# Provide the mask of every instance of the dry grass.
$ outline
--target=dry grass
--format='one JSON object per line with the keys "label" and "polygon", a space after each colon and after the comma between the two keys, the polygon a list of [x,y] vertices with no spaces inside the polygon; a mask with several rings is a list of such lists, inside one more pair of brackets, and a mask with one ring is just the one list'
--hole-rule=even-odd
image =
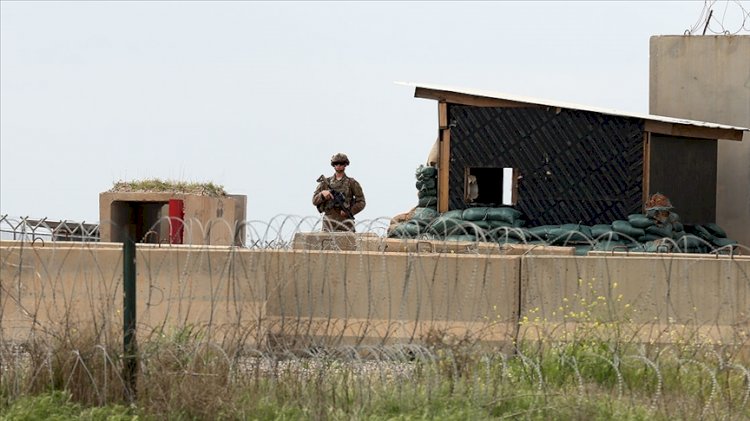
{"label": "dry grass", "polygon": [[179,193],[215,197],[222,197],[228,195],[222,185],[217,185],[211,182],[201,183],[167,180],[163,180],[156,178],[137,181],[117,181],[109,191],[112,192],[160,192]]}

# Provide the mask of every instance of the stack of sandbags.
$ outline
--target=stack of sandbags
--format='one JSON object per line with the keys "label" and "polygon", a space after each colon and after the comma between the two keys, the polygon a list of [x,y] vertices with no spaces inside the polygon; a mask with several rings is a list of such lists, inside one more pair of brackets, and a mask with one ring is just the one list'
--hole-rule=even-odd
{"label": "stack of sandbags", "polygon": [[412,213],[410,219],[393,227],[390,231],[388,236],[392,238],[415,238],[422,234],[428,232],[426,228],[431,224],[433,220],[439,216],[439,213],[434,208],[416,207]]}
{"label": "stack of sandbags", "polygon": [[437,168],[428,166],[420,165],[416,171],[416,186],[418,193],[418,208],[428,208],[437,209]]}
{"label": "stack of sandbags", "polygon": [[737,241],[727,238],[726,232],[716,223],[708,223],[692,225],[688,224],[684,225],[684,232],[679,233],[675,238],[678,247],[684,252],[704,253],[711,252],[717,249],[723,249],[729,252],[737,243]]}
{"label": "stack of sandbags", "polygon": [[434,220],[427,228],[427,232],[439,238],[450,240],[481,241],[493,242],[498,241],[498,237],[503,235],[514,239],[510,242],[518,242],[523,241],[523,236],[520,232],[519,228],[526,224],[521,212],[511,207],[505,206],[501,207],[477,207],[447,211]]}
{"label": "stack of sandbags", "polygon": [[528,230],[532,237],[528,242],[534,244],[541,243],[558,246],[566,246],[575,247],[577,255],[584,255],[590,251],[594,244],[592,227],[581,224],[574,224],[551,225],[546,225],[534,227]]}

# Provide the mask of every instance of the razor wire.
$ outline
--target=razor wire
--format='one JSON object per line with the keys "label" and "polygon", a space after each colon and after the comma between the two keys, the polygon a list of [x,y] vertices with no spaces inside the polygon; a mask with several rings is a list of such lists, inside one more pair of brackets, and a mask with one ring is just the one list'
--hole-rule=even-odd
{"label": "razor wire", "polygon": [[[419,380],[435,393],[445,381],[455,382],[456,392],[484,405],[494,404],[523,383],[544,402],[561,375],[572,377],[577,403],[589,398],[596,369],[608,375],[613,399],[626,403],[634,398],[633,383],[644,382],[650,412],[663,411],[664,387],[689,374],[708,384],[696,400],[695,413],[707,419],[717,407],[728,406],[727,392],[732,394],[731,410],[746,414],[750,392],[750,363],[740,357],[748,345],[746,304],[733,300],[750,286],[750,279],[742,255],[717,253],[697,257],[713,262],[707,271],[695,259],[684,256],[626,254],[646,268],[638,291],[629,290],[617,261],[624,254],[613,251],[598,254],[594,264],[586,264],[593,256],[551,256],[533,255],[548,244],[528,244],[521,258],[524,268],[502,261],[502,249],[481,248],[480,243],[440,242],[426,235],[415,239],[387,239],[388,219],[359,222],[357,239],[373,243],[342,244],[339,236],[312,245],[294,240],[297,234],[319,231],[320,219],[285,216],[268,222],[246,221],[246,243],[239,247],[138,244],[140,372],[145,376],[183,376],[212,379],[224,372],[234,383],[266,378],[276,384],[291,380],[312,389],[321,381],[347,381],[346,387],[365,395],[390,387],[390,393],[409,395]],[[41,379],[63,362],[64,384],[88,383],[99,404],[114,399],[109,389],[121,385],[119,347],[122,265],[120,250],[99,242],[41,242],[28,235],[3,245],[0,262],[0,364],[6,390],[22,396],[29,377]],[[553,296],[536,307],[525,307],[522,300],[509,309],[503,296],[523,268],[528,273],[524,296]],[[726,277],[737,272],[738,282],[708,298],[704,286]],[[730,339],[713,337],[711,331],[728,326],[726,315],[734,316]],[[632,310],[654,314],[659,320],[640,319]],[[728,380],[729,390],[717,389],[718,376]],[[59,354],[62,338],[74,340]],[[711,311],[702,305],[711,298]],[[710,350],[719,357],[704,357]]]}

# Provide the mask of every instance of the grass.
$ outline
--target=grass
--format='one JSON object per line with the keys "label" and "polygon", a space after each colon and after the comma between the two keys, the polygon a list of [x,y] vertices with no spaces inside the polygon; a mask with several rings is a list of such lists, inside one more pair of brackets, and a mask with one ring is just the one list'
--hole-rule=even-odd
{"label": "grass", "polygon": [[[128,395],[122,376],[122,345],[117,334],[101,330],[70,329],[43,341],[37,338],[20,345],[0,347],[0,420],[54,419],[169,420],[237,419],[248,420],[460,420],[473,419],[576,420],[663,420],[750,419],[750,354],[746,345],[717,344],[689,334],[670,344],[634,343],[628,307],[620,304],[616,293],[612,303],[589,286],[587,294],[574,295],[570,305],[559,308],[566,322],[575,322],[570,331],[550,330],[540,338],[504,345],[502,349],[488,345],[477,333],[460,337],[437,329],[426,333],[411,347],[359,347],[292,349],[270,346],[262,350],[245,348],[241,329],[220,339],[212,338],[209,330],[190,325],[169,331],[154,331],[139,343],[139,367],[136,396]],[[522,318],[521,328],[545,327],[534,309]]]}
{"label": "grass", "polygon": [[158,178],[135,181],[116,181],[110,191],[113,192],[163,192],[192,194],[204,196],[219,197],[227,196],[227,194],[222,185],[217,185],[211,182],[202,183],[178,181],[166,180],[162,180]]}
{"label": "grass", "polygon": [[512,353],[504,353],[467,339],[446,344],[425,342],[426,353],[370,361],[322,353],[312,357],[287,357],[271,351],[257,357],[245,354],[239,346],[213,344],[197,329],[185,329],[170,335],[154,335],[142,344],[137,397],[131,402],[124,398],[118,344],[104,345],[104,335],[82,335],[46,344],[46,354],[41,344],[27,348],[31,364],[14,364],[3,372],[1,418],[9,420],[53,419],[157,420],[236,419],[283,420],[309,419],[358,420],[572,419],[603,420],[732,419],[750,418],[748,357],[731,349],[702,346],[654,348],[647,351],[635,345],[585,341],[569,342],[520,343]]}

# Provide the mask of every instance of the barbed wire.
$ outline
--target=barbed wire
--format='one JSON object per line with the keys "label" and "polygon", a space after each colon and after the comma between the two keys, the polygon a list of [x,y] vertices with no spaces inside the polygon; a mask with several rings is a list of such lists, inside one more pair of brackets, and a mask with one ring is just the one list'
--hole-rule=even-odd
{"label": "barbed wire", "polygon": [[[746,7],[741,0],[723,0],[724,5],[720,18],[713,12],[721,7],[718,0],[704,0],[704,4],[697,20],[692,26],[685,30],[684,35],[694,35],[698,33],[705,36],[706,32],[716,35],[735,35],[746,32],[750,33],[750,7]],[[739,23],[732,23],[733,27],[728,27],[727,16],[740,16]]]}

